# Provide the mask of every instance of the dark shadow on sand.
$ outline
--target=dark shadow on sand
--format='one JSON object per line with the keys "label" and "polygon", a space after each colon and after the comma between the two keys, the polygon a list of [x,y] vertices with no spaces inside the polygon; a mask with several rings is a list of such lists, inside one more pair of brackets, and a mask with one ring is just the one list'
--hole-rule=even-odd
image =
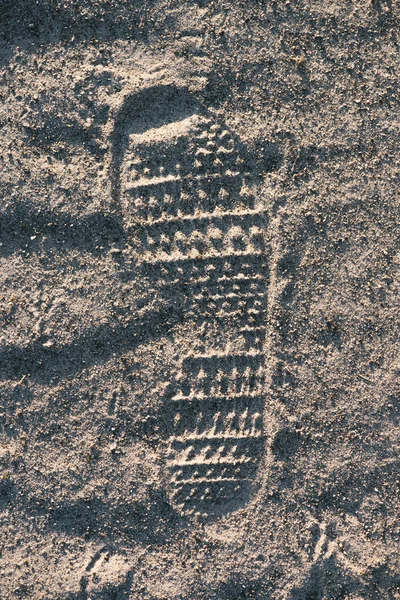
{"label": "dark shadow on sand", "polygon": [[115,540],[128,535],[130,539],[136,543],[152,544],[161,545],[171,540],[171,532],[180,530],[180,525],[185,522],[171,506],[164,492],[159,489],[150,490],[148,503],[137,502],[133,501],[128,503],[116,503],[106,498],[76,499],[66,500],[61,503],[43,504],[34,504],[27,508],[27,513],[33,516],[41,516],[46,515],[46,529],[54,531],[63,532],[69,535],[91,539],[99,538],[103,540],[107,539],[109,544]]}
{"label": "dark shadow on sand", "polygon": [[132,0],[125,2],[103,1],[97,10],[92,6],[88,7],[77,0],[73,0],[67,4],[54,0],[2,0],[0,14],[0,39],[10,44],[15,43],[26,47],[28,51],[36,51],[40,47],[60,42],[69,43],[78,43],[82,41],[92,41],[97,42],[120,39],[134,39],[140,36],[146,36],[149,25],[147,15],[150,8],[155,5],[155,0]]}
{"label": "dark shadow on sand", "polygon": [[77,219],[67,214],[49,210],[41,210],[27,202],[21,202],[13,205],[12,209],[0,213],[0,256],[7,257],[16,252],[23,251],[28,253],[58,251],[64,251],[70,249],[77,249],[83,252],[98,254],[108,250],[113,244],[121,245],[125,239],[125,235],[119,220],[112,215],[105,215],[99,212],[90,214]]}
{"label": "dark shadow on sand", "polygon": [[114,355],[119,356],[122,352],[130,350],[168,333],[173,326],[182,321],[184,314],[177,300],[174,304],[164,305],[158,310],[150,310],[144,311],[128,325],[105,325],[90,329],[78,337],[70,344],[52,347],[44,347],[42,342],[37,341],[25,347],[21,347],[12,345],[3,347],[0,351],[0,379],[19,379],[25,375],[30,378],[45,384],[75,375],[84,369],[96,364],[104,363]]}
{"label": "dark shadow on sand", "polygon": [[126,577],[125,580],[118,584],[106,584],[94,592],[92,590],[89,596],[88,587],[88,577],[83,576],[80,583],[80,590],[77,592],[67,593],[69,594],[57,596],[57,600],[128,600],[132,598],[131,593],[132,586],[134,579],[134,572],[131,568]]}

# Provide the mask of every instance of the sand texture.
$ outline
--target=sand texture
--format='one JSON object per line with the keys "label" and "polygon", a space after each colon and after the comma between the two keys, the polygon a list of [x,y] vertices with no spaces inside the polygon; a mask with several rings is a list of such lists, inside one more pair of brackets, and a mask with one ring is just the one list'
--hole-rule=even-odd
{"label": "sand texture", "polygon": [[400,220],[399,137],[400,5],[396,0],[230,0],[0,0],[0,600],[400,600],[400,301]]}

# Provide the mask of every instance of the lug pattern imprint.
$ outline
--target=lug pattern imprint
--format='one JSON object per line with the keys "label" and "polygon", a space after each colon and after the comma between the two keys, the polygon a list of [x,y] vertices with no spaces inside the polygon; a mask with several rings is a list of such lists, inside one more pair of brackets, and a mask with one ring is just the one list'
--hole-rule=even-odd
{"label": "lug pattern imprint", "polygon": [[[259,208],[248,184],[249,177],[237,142],[229,131],[193,101],[193,111],[186,110],[184,118],[165,119],[148,117],[145,126],[135,126],[135,118],[140,119],[140,105],[145,103],[146,95],[141,94],[131,120],[125,116],[125,142],[121,147],[118,190],[125,227],[132,232],[137,260],[142,276],[158,283],[166,294],[180,294],[184,299],[186,318],[199,327],[213,326],[214,334],[204,340],[205,352],[194,351],[182,356],[177,375],[171,383],[164,423],[168,487],[172,503],[184,513],[221,514],[244,504],[251,495],[264,445],[263,421],[264,403],[264,347],[268,276],[264,234],[267,217]],[[179,103],[180,90],[166,92],[163,104]],[[225,349],[214,350],[215,330],[222,341],[226,338]]]}

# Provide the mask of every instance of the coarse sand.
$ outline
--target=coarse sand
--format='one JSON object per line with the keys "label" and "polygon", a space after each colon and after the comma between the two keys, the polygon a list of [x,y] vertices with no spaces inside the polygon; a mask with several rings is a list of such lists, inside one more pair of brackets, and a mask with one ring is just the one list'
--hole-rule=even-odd
{"label": "coarse sand", "polygon": [[64,0],[0,0],[0,600],[400,600],[400,327],[399,33],[400,5],[396,0]]}

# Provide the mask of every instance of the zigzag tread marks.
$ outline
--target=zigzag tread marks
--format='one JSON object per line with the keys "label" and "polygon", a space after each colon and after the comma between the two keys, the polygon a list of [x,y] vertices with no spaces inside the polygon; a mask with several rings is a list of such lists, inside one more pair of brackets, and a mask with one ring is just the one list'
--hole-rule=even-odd
{"label": "zigzag tread marks", "polygon": [[[225,395],[192,398],[186,397],[178,391],[178,396],[170,401],[173,434],[168,438],[169,456],[168,464],[171,474],[171,496],[176,504],[186,511],[207,512],[214,503],[229,502],[242,493],[242,486],[254,479],[264,444],[264,439],[262,423],[263,396],[250,393],[232,396],[230,391],[225,389]],[[256,373],[262,375],[263,363],[263,354],[221,355],[188,357],[182,361],[182,370],[178,385],[180,392],[185,379],[193,390],[195,380],[209,379],[216,388],[214,381],[229,376],[236,387],[240,376],[250,377]]]}
{"label": "zigzag tread marks", "polygon": [[257,447],[234,443],[183,446],[180,451],[171,453],[173,458],[169,460],[168,465],[170,472],[170,485],[173,490],[189,483],[192,490],[210,483],[215,484],[214,490],[219,494],[218,485],[223,481],[235,481],[239,484],[245,480],[250,480],[254,478],[258,467],[258,460],[263,448],[262,440],[256,439]]}
{"label": "zigzag tread marks", "polygon": [[212,397],[193,400],[172,401],[171,426],[173,433],[169,440],[184,440],[197,439],[202,437],[211,439],[220,438],[246,437],[250,436],[257,437],[262,435],[262,402],[260,397],[254,396],[239,395],[234,398],[218,398]]}
{"label": "zigzag tread marks", "polygon": [[153,278],[155,277],[163,284],[168,281],[175,282],[190,282],[194,284],[201,281],[205,283],[209,280],[218,278],[251,277],[255,275],[264,275],[267,271],[266,257],[263,253],[250,255],[239,254],[223,256],[219,255],[214,257],[181,258],[174,261],[142,262],[140,266],[143,276]]}
{"label": "zigzag tread marks", "polygon": [[241,505],[250,494],[253,477],[246,479],[243,478],[225,481],[207,481],[196,483],[184,482],[171,491],[171,497],[178,508],[189,514],[193,514],[197,513],[207,515],[216,511],[219,507],[224,508],[232,503],[239,501]]}
{"label": "zigzag tread marks", "polygon": [[168,226],[169,231],[173,233],[185,227],[190,232],[197,230],[202,230],[206,231],[209,226],[222,229],[226,228],[230,225],[237,225],[245,229],[249,229],[250,227],[260,225],[264,226],[266,219],[266,211],[236,208],[236,210],[223,211],[219,205],[214,212],[210,212],[197,210],[190,214],[180,215],[176,217],[172,216],[167,216],[153,221],[144,225],[149,232],[156,230],[157,228],[162,229]]}
{"label": "zigzag tread marks", "polygon": [[[192,460],[197,456],[202,456],[201,461],[210,460],[219,462],[222,457],[233,456],[236,458],[240,455],[247,456],[252,450],[254,444],[262,443],[263,439],[263,435],[261,431],[254,435],[250,434],[239,435],[233,434],[222,436],[207,437],[204,435],[193,435],[190,440],[187,435],[178,437],[170,436],[166,442],[168,447],[172,453],[170,457],[174,459],[178,456],[182,455],[185,461]],[[252,458],[251,453],[248,457]]]}
{"label": "zigzag tread marks", "polygon": [[[255,391],[247,393],[232,393],[228,395],[215,395],[209,396],[202,394],[192,395],[194,394],[187,395],[183,395],[179,387],[176,392],[171,395],[169,402],[173,404],[177,403],[182,403],[182,406],[189,403],[193,406],[196,402],[200,405],[192,410],[200,410],[200,407],[209,402],[218,403],[225,403],[228,407],[232,403],[239,401],[246,405],[250,402],[258,401],[263,402],[263,398],[261,398],[260,394]],[[178,407],[173,410],[182,410]]]}
{"label": "zigzag tread marks", "polygon": [[228,295],[216,294],[194,296],[191,300],[197,311],[205,311],[209,314],[216,315],[218,318],[220,311],[222,315],[227,315],[231,313],[238,313],[243,312],[247,314],[254,313],[255,315],[266,308],[266,298],[264,294],[258,293],[236,294],[232,293]]}
{"label": "zigzag tread marks", "polygon": [[261,444],[262,440],[261,436],[252,439],[248,435],[247,438],[225,438],[216,440],[212,440],[201,438],[189,440],[170,440],[169,458],[168,463],[170,467],[182,466],[183,467],[203,465],[216,465],[223,466],[233,464],[233,465],[256,462],[257,457],[254,454],[254,442]]}
{"label": "zigzag tread marks", "polygon": [[167,235],[161,235],[158,240],[146,235],[139,247],[146,249],[137,254],[137,262],[158,263],[174,263],[180,260],[189,259],[197,261],[202,260],[211,260],[218,257],[229,258],[232,256],[245,257],[251,257],[257,255],[262,256],[263,252],[255,248],[252,240],[243,239],[240,243],[241,249],[236,248],[233,243],[230,243],[227,250],[222,248],[220,250],[217,245],[200,234],[195,234],[189,242],[186,240],[175,240],[171,242]]}
{"label": "zigzag tread marks", "polygon": [[140,227],[136,233],[140,241],[141,254],[141,261],[152,263],[162,261],[169,262],[187,258],[211,259],[217,257],[235,255],[257,255],[265,252],[264,240],[261,228],[259,226],[260,213],[250,212],[245,215],[223,214],[216,215],[212,218],[208,215],[199,215],[190,219],[159,220],[152,224]]}
{"label": "zigzag tread marks", "polygon": [[210,395],[227,397],[244,396],[251,398],[253,394],[258,395],[262,392],[264,385],[264,373],[252,373],[239,377],[230,379],[223,377],[216,380],[210,376],[199,381],[187,381],[179,382],[179,388],[177,393],[183,398],[191,399],[195,397],[205,397]]}
{"label": "zigzag tread marks", "polygon": [[230,371],[235,368],[241,371],[249,367],[254,368],[262,366],[264,358],[261,353],[251,353],[231,354],[219,353],[208,355],[210,354],[188,356],[182,360],[182,368],[186,371],[190,370],[191,373],[198,373],[200,369],[207,369],[211,372],[216,372],[220,370],[225,371]]}
{"label": "zigzag tread marks", "polygon": [[[213,125],[199,119],[177,139],[158,140],[158,144],[154,142],[154,131],[149,137],[148,144],[143,139],[139,145],[135,134],[128,142],[120,174],[121,182],[121,191],[124,198],[125,210],[129,210],[129,196],[136,198],[141,195],[145,206],[147,192],[159,186],[158,199],[162,205],[162,197],[165,187],[178,180],[181,184],[181,192],[174,194],[174,203],[178,211],[185,213],[187,208],[190,213],[190,204],[200,207],[212,206],[213,199],[217,199],[221,207],[228,198],[228,206],[232,205],[231,198],[238,199],[243,185],[241,170],[242,161],[232,139],[227,135],[220,138],[213,132],[206,130]],[[253,201],[242,193],[244,205],[251,206]],[[181,196],[185,195],[185,191],[190,195],[192,202],[187,204]],[[189,145],[189,138],[193,140]]]}
{"label": "zigzag tread marks", "polygon": [[234,394],[248,397],[253,394],[258,394],[264,383],[264,374],[263,363],[258,361],[258,355],[253,356],[254,360],[249,362],[249,354],[244,354],[236,358],[238,362],[231,362],[233,358],[221,361],[221,357],[215,357],[215,362],[206,359],[200,362],[193,357],[184,361],[182,371],[177,377],[175,383],[176,393],[182,397],[209,396],[220,396],[229,397]]}
{"label": "zigzag tread marks", "polygon": [[171,481],[172,485],[178,485],[183,482],[200,483],[207,481],[232,480],[249,477],[254,473],[258,466],[256,461],[238,462],[232,463],[206,464],[189,465],[187,464],[170,464],[171,474]]}
{"label": "zigzag tread marks", "polygon": [[218,180],[204,180],[196,182],[168,176],[144,180],[140,180],[136,185],[125,189],[122,200],[125,211],[129,212],[132,222],[138,219],[145,223],[150,224],[156,221],[173,218],[190,218],[201,212],[209,215],[223,211],[230,212],[234,210],[243,211],[254,210],[254,199],[251,193],[242,193],[243,183],[237,177],[227,176]]}

